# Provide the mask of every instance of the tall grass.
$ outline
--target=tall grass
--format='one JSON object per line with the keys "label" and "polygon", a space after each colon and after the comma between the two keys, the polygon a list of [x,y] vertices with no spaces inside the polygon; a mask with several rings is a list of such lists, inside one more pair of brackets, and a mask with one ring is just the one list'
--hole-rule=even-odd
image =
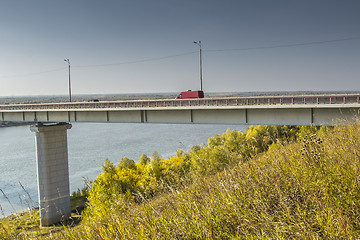
{"label": "tall grass", "polygon": [[360,239],[360,173],[359,169],[360,159],[360,124],[351,126],[339,127],[325,130],[304,136],[296,142],[284,146],[273,144],[265,154],[233,168],[210,177],[200,179],[193,184],[177,190],[168,185],[169,191],[151,200],[146,199],[140,204],[135,204],[119,198],[113,211],[101,220],[91,219],[76,229],[67,229],[68,239]]}

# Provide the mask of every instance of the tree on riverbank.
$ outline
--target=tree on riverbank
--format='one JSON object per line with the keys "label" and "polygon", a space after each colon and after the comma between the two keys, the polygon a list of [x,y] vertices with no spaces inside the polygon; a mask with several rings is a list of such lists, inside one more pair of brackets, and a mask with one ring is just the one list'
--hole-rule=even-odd
{"label": "tree on riverbank", "polygon": [[89,204],[85,213],[86,219],[96,219],[106,217],[115,205],[119,198],[125,197],[127,201],[138,203],[143,202],[144,199],[150,199],[162,192],[166,192],[168,187],[175,188],[179,188],[185,184],[190,184],[205,176],[211,176],[221,171],[228,170],[232,168],[239,163],[243,163],[265,151],[273,144],[284,144],[296,138],[296,133],[301,129],[298,127],[274,126],[259,126],[255,127],[250,127],[246,132],[228,131],[221,135],[217,134],[209,139],[207,145],[193,146],[188,153],[179,150],[176,155],[164,160],[157,152],[154,152],[151,159],[144,154],[140,160],[136,165],[133,159],[123,158],[116,166],[107,159],[103,166],[103,172],[96,180],[93,185],[89,195]]}

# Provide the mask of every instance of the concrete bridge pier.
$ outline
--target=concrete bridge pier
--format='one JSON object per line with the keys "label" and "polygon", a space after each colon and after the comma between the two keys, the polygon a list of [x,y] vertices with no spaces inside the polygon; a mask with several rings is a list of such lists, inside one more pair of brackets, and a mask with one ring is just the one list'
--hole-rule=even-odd
{"label": "concrete bridge pier", "polygon": [[72,125],[68,123],[60,123],[49,125],[39,123],[31,127],[31,131],[36,133],[36,151],[37,173],[40,219],[41,226],[49,226],[71,217],[70,194],[68,161],[67,138],[67,129],[71,129]]}

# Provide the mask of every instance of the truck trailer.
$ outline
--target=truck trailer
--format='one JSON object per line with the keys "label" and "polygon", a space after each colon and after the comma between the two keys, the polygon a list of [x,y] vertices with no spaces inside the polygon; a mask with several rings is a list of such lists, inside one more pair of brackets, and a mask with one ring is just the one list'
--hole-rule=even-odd
{"label": "truck trailer", "polygon": [[200,98],[204,98],[204,92],[202,91],[197,91],[187,90],[189,91],[182,92],[178,95],[177,95],[176,99],[183,99]]}

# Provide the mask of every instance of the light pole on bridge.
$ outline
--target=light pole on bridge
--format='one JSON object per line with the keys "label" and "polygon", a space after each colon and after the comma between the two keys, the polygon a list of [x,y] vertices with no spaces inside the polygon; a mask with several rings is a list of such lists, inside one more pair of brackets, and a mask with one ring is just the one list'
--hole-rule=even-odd
{"label": "light pole on bridge", "polygon": [[202,87],[202,50],[201,41],[194,41],[194,43],[198,45],[200,48],[199,52],[200,54],[200,88],[201,92],[203,90]]}
{"label": "light pole on bridge", "polygon": [[68,82],[69,86],[69,101],[72,102],[71,97],[71,88],[70,73],[70,60],[68,59],[64,59],[64,61],[68,62],[68,80],[69,84]]}

